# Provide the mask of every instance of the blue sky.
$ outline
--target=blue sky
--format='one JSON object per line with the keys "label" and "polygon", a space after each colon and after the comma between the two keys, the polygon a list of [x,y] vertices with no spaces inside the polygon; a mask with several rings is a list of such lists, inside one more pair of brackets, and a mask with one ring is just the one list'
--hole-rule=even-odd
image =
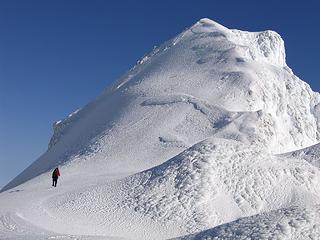
{"label": "blue sky", "polygon": [[157,45],[174,36],[203,17],[208,17],[228,27],[251,31],[274,30],[281,34],[286,43],[287,63],[299,77],[309,83],[314,90],[320,91],[320,84],[318,70],[320,63],[319,57],[320,51],[320,24],[319,4],[315,1],[213,1],[164,0],[160,1],[146,0],[127,1],[119,0],[89,0],[85,1],[79,0],[30,1],[0,0],[0,174],[0,186],[8,182],[44,152],[52,133],[52,123],[62,118],[95,98],[113,81],[135,64],[138,59]]}

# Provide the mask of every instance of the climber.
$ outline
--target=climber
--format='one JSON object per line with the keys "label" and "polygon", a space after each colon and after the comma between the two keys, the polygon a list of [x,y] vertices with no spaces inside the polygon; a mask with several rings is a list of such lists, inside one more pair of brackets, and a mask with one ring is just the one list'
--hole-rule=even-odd
{"label": "climber", "polygon": [[56,167],[52,174],[52,179],[53,181],[52,186],[56,187],[58,178],[60,175],[59,169],[57,168]]}

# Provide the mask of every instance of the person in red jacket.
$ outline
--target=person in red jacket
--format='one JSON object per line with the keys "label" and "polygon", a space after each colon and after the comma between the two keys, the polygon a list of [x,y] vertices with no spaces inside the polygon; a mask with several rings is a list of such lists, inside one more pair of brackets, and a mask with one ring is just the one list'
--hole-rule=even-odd
{"label": "person in red jacket", "polygon": [[52,174],[52,179],[53,181],[52,186],[56,187],[58,178],[60,175],[59,169],[57,168],[56,167]]}

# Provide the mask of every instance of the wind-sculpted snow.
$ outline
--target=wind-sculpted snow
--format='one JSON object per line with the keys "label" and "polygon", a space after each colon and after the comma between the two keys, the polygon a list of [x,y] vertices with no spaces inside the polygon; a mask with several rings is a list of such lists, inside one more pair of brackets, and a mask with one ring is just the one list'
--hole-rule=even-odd
{"label": "wind-sculpted snow", "polygon": [[241,218],[238,220],[198,233],[183,237],[175,238],[175,240],[238,240],[250,239],[254,240],[267,239],[283,239],[302,240],[309,239],[316,240],[320,238],[320,207],[318,205],[310,208],[304,208],[296,206],[272,211],[269,213],[262,213],[251,217]]}
{"label": "wind-sculpted snow", "polygon": [[178,222],[185,231],[194,232],[213,226],[235,220],[237,218],[292,205],[317,203],[320,193],[319,170],[305,163],[292,159],[282,158],[267,154],[254,146],[247,147],[238,142],[219,139],[208,140],[199,143],[163,164],[159,166],[125,179],[128,194],[123,204],[129,208],[153,219],[168,224]]}
{"label": "wind-sculpted snow", "polygon": [[239,46],[242,52],[243,50],[243,55],[247,58],[254,60],[263,62],[277,66],[282,67],[286,67],[286,64],[284,43],[280,35],[273,31],[268,31],[253,33],[236,30],[232,30],[234,37],[233,41],[244,46]]}
{"label": "wind-sculpted snow", "polygon": [[299,150],[288,153],[283,154],[282,156],[294,158],[298,158],[299,159],[304,160],[317,167],[320,168],[320,144],[317,144],[312,146]]}
{"label": "wind-sculpted snow", "polygon": [[[312,212],[313,206],[319,203],[320,191],[320,173],[318,168],[298,159],[268,154],[264,150],[255,146],[249,146],[237,141],[213,138],[200,142],[160,165],[142,172],[128,176],[117,176],[97,175],[93,177],[87,174],[77,178],[76,185],[72,174],[74,168],[81,168],[80,162],[75,165],[68,166],[64,171],[70,173],[57,189],[50,190],[44,180],[49,177],[42,176],[39,182],[29,182],[15,190],[5,192],[0,200],[5,201],[9,209],[14,208],[24,220],[16,224],[14,219],[8,219],[2,222],[6,226],[15,224],[19,228],[31,225],[39,229],[52,229],[61,234],[72,236],[90,236],[121,237],[128,239],[167,239],[210,229],[218,225],[227,226],[237,219],[257,214],[264,216],[271,211],[270,215],[276,219],[281,219],[282,210],[276,211],[297,206],[302,209],[307,208]],[[238,228],[243,223],[243,231],[241,236],[253,236],[264,231],[256,233],[258,226],[250,225],[250,218],[243,218],[248,220],[239,220]],[[303,232],[296,232],[294,236],[304,236],[313,232],[311,225],[306,224],[310,229]],[[289,231],[283,239],[292,239]],[[228,227],[225,231],[231,234],[234,229]],[[218,231],[219,237],[223,239],[222,231]],[[282,236],[281,231],[273,233]],[[0,216],[6,216],[4,212],[0,212]],[[15,236],[14,232],[10,232],[10,236]],[[51,235],[45,231],[44,236]],[[33,201],[25,202],[25,198]],[[0,232],[4,227],[0,225]],[[20,199],[14,199],[19,195]]]}
{"label": "wind-sculpted snow", "polygon": [[[192,238],[206,234],[218,239],[231,238],[239,231],[239,238],[262,236],[270,228],[269,238],[302,239],[307,235],[313,236],[313,223],[318,217],[313,218],[299,229],[288,228],[291,234],[271,223],[283,218],[300,218],[295,209],[318,214],[319,194],[319,162],[320,116],[320,94],[312,91],[309,85],[299,79],[287,65],[285,59],[284,41],[274,31],[250,32],[229,29],[209,19],[202,19],[197,23],[145,55],[141,60],[96,99],[79,110],[54,124],[54,132],[46,152],[2,189],[0,197],[0,239],[36,239],[65,238],[92,239],[96,238],[157,239],[167,239],[188,235]],[[58,165],[61,171],[57,188],[50,188],[51,172]],[[191,235],[204,230],[200,235]]]}
{"label": "wind-sculpted snow", "polygon": [[168,96],[161,96],[149,99],[143,102],[141,106],[153,106],[166,105],[183,103],[190,104],[195,108],[193,109],[200,111],[212,124],[212,128],[220,129],[233,120],[231,119],[236,117],[241,114],[236,113],[232,113],[227,111],[223,109],[209,104],[203,101],[192,96],[184,95],[170,95]]}
{"label": "wind-sculpted snow", "polygon": [[66,119],[57,121],[53,124],[53,128],[54,132],[52,137],[50,140],[48,148],[50,149],[50,148],[58,142],[63,135],[65,135],[67,130],[70,125],[72,125],[72,122],[74,122],[77,116],[77,114],[79,110],[76,111],[70,114],[69,115]]}

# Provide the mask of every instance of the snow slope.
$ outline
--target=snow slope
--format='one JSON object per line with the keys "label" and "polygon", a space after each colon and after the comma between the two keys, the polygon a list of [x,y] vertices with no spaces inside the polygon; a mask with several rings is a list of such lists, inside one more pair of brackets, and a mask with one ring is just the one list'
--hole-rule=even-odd
{"label": "snow slope", "polygon": [[[167,239],[179,237],[189,239],[213,237],[223,239],[237,235],[241,239],[247,236],[269,236],[273,234],[286,239],[304,239],[307,234],[320,238],[316,222],[319,217],[318,208],[320,193],[318,149],[320,122],[320,94],[312,91],[308,84],[299,79],[286,64],[283,39],[274,31],[250,32],[228,29],[209,19],[202,19],[196,24],[143,57],[136,65],[92,102],[54,124],[54,133],[47,151],[30,166],[4,187],[0,196],[0,239],[46,239],[50,238],[81,239]],[[289,222],[300,218],[297,208],[308,212],[307,223],[303,223],[303,230],[288,227],[283,230],[274,224],[285,218]],[[59,164],[62,176],[59,180],[57,190],[50,187],[50,173]]]}
{"label": "snow slope", "polygon": [[283,156],[287,157],[298,158],[302,160],[304,160],[315,166],[319,168],[320,166],[320,144],[318,144],[302,149],[287,153],[283,154]]}
{"label": "snow slope", "polygon": [[319,223],[320,217],[320,209],[318,204],[317,206],[310,208],[293,207],[272,211],[269,213],[264,213],[250,217],[240,219],[236,221],[229,223],[198,233],[176,239],[192,240],[193,239],[214,239],[218,240],[223,239],[223,240],[254,239],[294,239],[298,240],[311,239],[319,239],[320,231],[320,227]]}

